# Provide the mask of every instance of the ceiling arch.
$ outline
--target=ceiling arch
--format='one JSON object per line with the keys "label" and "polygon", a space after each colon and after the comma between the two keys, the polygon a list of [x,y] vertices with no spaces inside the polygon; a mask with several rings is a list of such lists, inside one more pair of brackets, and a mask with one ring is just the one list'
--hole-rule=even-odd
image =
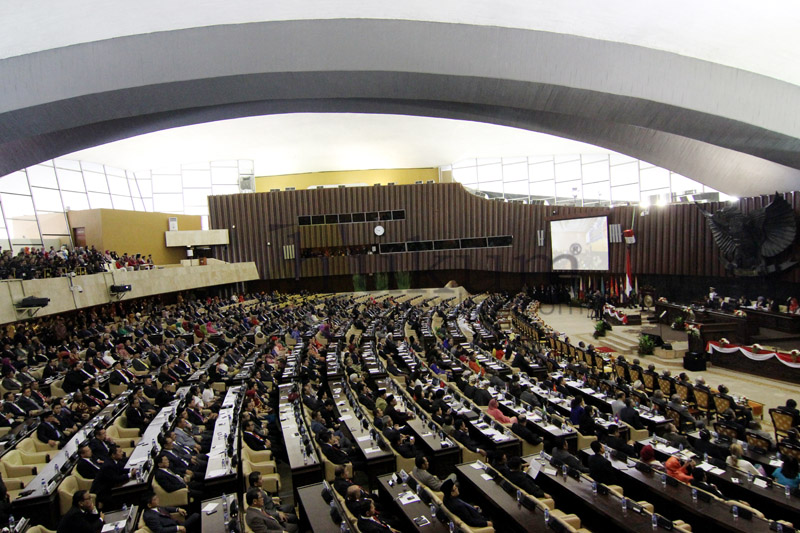
{"label": "ceiling arch", "polygon": [[0,175],[48,159],[95,145],[166,128],[233,117],[296,112],[348,112],[410,114],[481,121],[540,131],[602,146],[647,161],[740,196],[797,188],[800,180],[800,128],[797,115],[786,110],[800,101],[800,87],[788,82],[676,54],[627,44],[534,30],[405,20],[329,19],[204,26],[142,35],[131,35],[0,59],[0,79],[11,80],[0,92]]}

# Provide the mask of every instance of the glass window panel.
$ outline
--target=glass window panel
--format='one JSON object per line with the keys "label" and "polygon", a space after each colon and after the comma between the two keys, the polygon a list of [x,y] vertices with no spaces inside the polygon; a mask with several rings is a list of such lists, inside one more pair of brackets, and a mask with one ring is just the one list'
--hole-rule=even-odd
{"label": "glass window panel", "polygon": [[67,224],[66,218],[63,212],[57,213],[39,213],[38,218],[42,235],[69,235],[69,230]]}
{"label": "glass window panel", "polygon": [[81,161],[81,168],[83,172],[92,172],[101,174],[105,175],[105,170],[103,165],[93,162]]}
{"label": "glass window panel", "polygon": [[216,184],[212,186],[212,193],[215,195],[236,194],[240,192],[238,186],[239,185],[216,185]]}
{"label": "glass window panel", "polygon": [[138,180],[151,180],[152,178],[151,173],[148,169],[143,171],[138,171],[134,172],[134,177]]}
{"label": "glass window panel", "polygon": [[580,161],[580,154],[568,154],[566,155],[555,155],[554,158],[556,164],[560,164],[563,163]]}
{"label": "glass window panel", "polygon": [[208,215],[204,215],[202,216],[201,217],[201,230],[205,231],[209,230],[209,217]]}
{"label": "glass window panel", "polygon": [[153,206],[156,212],[182,213],[184,208],[183,203],[183,194],[154,194],[153,199]]}
{"label": "glass window panel", "polygon": [[509,182],[509,181],[528,180],[528,167],[527,163],[518,163],[516,164],[504,165],[502,170],[503,172],[503,177],[504,181]]}
{"label": "glass window panel", "polygon": [[605,181],[609,181],[609,168],[607,160],[600,162],[588,164],[584,164],[582,169],[583,175],[583,184]]}
{"label": "glass window panel", "polygon": [[659,189],[647,191],[641,191],[641,203],[648,203],[652,205],[667,205],[671,200],[671,195],[668,188],[662,188],[664,189]]}
{"label": "glass window panel", "polygon": [[82,172],[78,171],[68,170],[56,167],[56,171],[61,190],[64,191],[85,192],[85,189]]}
{"label": "glass window panel", "polygon": [[502,166],[498,163],[499,164],[486,165],[477,167],[478,173],[478,177],[479,183],[491,182],[503,179]]}
{"label": "glass window panel", "polygon": [[626,155],[614,152],[609,154],[610,162],[612,166],[616,165],[625,164],[637,161],[636,159]]}
{"label": "glass window panel", "polygon": [[555,197],[555,181],[551,179],[552,180],[532,183],[531,182],[530,191],[531,196],[534,196],[546,198],[551,198]]}
{"label": "glass window panel", "polygon": [[182,174],[186,177],[186,171],[194,171],[203,170],[208,171],[210,168],[210,162],[200,162],[196,163],[182,164]]}
{"label": "glass window panel", "polygon": [[191,215],[208,215],[209,211],[207,206],[186,206],[184,210],[184,214]]}
{"label": "glass window panel", "polygon": [[549,156],[529,156],[528,161],[529,165],[538,164],[540,163],[553,162],[555,158],[551,155]]}
{"label": "glass window panel", "polygon": [[456,162],[452,164],[452,166],[454,170],[458,168],[463,168],[472,167],[476,166],[476,160],[474,159],[468,159]]}
{"label": "glass window panel", "polygon": [[127,178],[120,177],[116,176],[108,175],[107,179],[110,192],[113,195],[117,195],[130,196],[130,191]]}
{"label": "glass window panel", "polygon": [[477,168],[474,166],[460,168],[454,167],[452,172],[454,181],[461,183],[475,183],[477,180]]}
{"label": "glass window panel", "polygon": [[240,173],[253,173],[254,169],[254,160],[238,160],[237,162]]}
{"label": "glass window panel", "polygon": [[556,181],[559,182],[577,180],[581,180],[581,165],[579,160],[573,160],[575,161],[561,162],[563,163],[556,162],[555,167],[555,173]]}
{"label": "glass window panel", "polygon": [[220,160],[216,161],[212,161],[209,166],[215,167],[213,166],[228,167],[237,167],[239,163],[238,160]]}
{"label": "glass window panel", "polygon": [[479,190],[490,193],[498,193],[503,194],[503,181],[491,181],[493,182],[480,183]]}
{"label": "glass window panel", "polygon": [[60,194],[57,189],[49,189],[34,187],[31,188],[36,209],[39,211],[63,211],[63,208]]}
{"label": "glass window panel", "polygon": [[612,187],[611,190],[612,200],[614,203],[623,202],[629,202],[638,203],[640,199],[640,195],[638,183],[634,184]]}
{"label": "glass window panel", "polygon": [[117,210],[133,210],[133,204],[132,200],[130,196],[114,195],[112,193],[111,197],[113,208]]}
{"label": "glass window panel", "polygon": [[217,185],[238,185],[239,170],[237,168],[225,167],[212,167],[211,172],[211,183]]}
{"label": "glass window panel", "polygon": [[689,193],[692,191],[698,192],[702,191],[702,185],[684,176],[675,173],[671,173],[671,190],[674,194],[681,195]]}
{"label": "glass window panel", "polygon": [[547,161],[535,164],[529,165],[529,177],[531,182],[536,182],[549,180],[553,180],[555,176],[554,164],[552,160]]}
{"label": "glass window panel", "polygon": [[483,165],[500,164],[501,162],[501,158],[478,158],[477,161],[477,165],[479,166]]}
{"label": "glass window panel", "polygon": [[640,170],[645,169],[647,169],[655,167],[655,165],[651,163],[645,161],[639,160]]}
{"label": "glass window panel", "polygon": [[126,177],[126,175],[125,170],[114,167],[109,166],[105,166],[105,173],[110,176]]}
{"label": "glass window panel", "polygon": [[87,195],[89,200],[90,208],[93,209],[114,209],[111,201],[110,195],[106,193],[88,192]]}
{"label": "glass window panel", "polygon": [[64,208],[66,210],[86,210],[90,208],[86,193],[79,193],[66,191],[62,191],[62,196]]}
{"label": "glass window panel", "polygon": [[638,190],[639,172],[638,162],[629,163],[610,167],[611,187],[623,185],[637,184],[637,188]]}
{"label": "glass window panel", "polygon": [[34,216],[35,212],[32,200],[30,196],[26,196],[10,194],[0,194],[0,201],[2,201],[3,209],[6,218],[14,218],[26,216]]}
{"label": "glass window panel", "polygon": [[146,197],[151,198],[153,193],[152,188],[152,180],[143,180],[137,179],[137,184],[142,197],[144,198]]}
{"label": "glass window panel", "polygon": [[208,195],[211,194],[211,189],[207,188],[205,189],[184,189],[183,194],[184,202],[186,206],[206,206],[208,202],[207,199]]}
{"label": "glass window panel", "polygon": [[28,181],[25,172],[21,171],[18,171],[0,178],[0,192],[22,194],[29,195],[30,193],[28,185]]}
{"label": "glass window panel", "polygon": [[514,182],[506,182],[504,190],[506,195],[513,195],[517,196],[520,195],[527,196],[529,193],[529,183],[526,179],[526,181]]}
{"label": "glass window panel", "polygon": [[54,161],[56,168],[61,169],[71,170],[81,172],[81,166],[80,161],[71,160],[65,159],[55,159]]}
{"label": "glass window panel", "polygon": [[211,186],[211,170],[195,170],[183,169],[183,183],[185,188],[206,188]]}
{"label": "glass window panel", "polygon": [[134,209],[137,211],[145,211],[143,199],[134,197],[133,200]]}
{"label": "glass window panel", "polygon": [[137,197],[141,198],[141,193],[139,189],[138,182],[134,179],[130,179],[129,177],[128,182],[128,184],[130,191],[131,196],[135,198]]}
{"label": "glass window panel", "polygon": [[640,170],[640,190],[645,191],[667,188],[667,190],[670,186],[670,179],[669,172],[667,169],[656,167],[649,168]]}
{"label": "glass window panel", "polygon": [[181,193],[183,188],[182,179],[180,175],[158,175],[154,174],[152,182],[152,190],[154,194],[159,193]]}
{"label": "glass window panel", "polygon": [[83,175],[87,191],[108,193],[109,192],[105,174],[88,171],[84,171]]}
{"label": "glass window panel", "polygon": [[57,189],[58,185],[54,168],[52,166],[42,165],[35,165],[26,169],[29,181],[31,186],[36,186]]}
{"label": "glass window panel", "polygon": [[582,198],[582,185],[580,181],[574,181],[557,183],[556,184],[556,195],[559,200],[570,200],[574,201],[576,197],[578,202],[580,202]]}
{"label": "glass window panel", "polygon": [[598,162],[602,161],[608,163],[609,158],[608,154],[582,154],[581,157],[582,162],[584,165]]}
{"label": "glass window panel", "polygon": [[583,184],[583,193],[584,203],[609,203],[611,200],[609,182],[601,182],[590,184]]}
{"label": "glass window panel", "polygon": [[143,201],[144,207],[146,212],[154,212],[154,203],[152,198],[144,198]]}

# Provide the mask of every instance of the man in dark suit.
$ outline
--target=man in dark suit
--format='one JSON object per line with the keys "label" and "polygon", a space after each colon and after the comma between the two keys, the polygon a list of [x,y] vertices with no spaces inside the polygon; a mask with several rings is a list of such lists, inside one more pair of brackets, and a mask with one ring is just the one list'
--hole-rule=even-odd
{"label": "man in dark suit", "polygon": [[14,417],[15,418],[23,419],[27,417],[27,413],[16,403],[15,398],[15,393],[11,392],[8,392],[4,395],[3,410],[5,413]]}
{"label": "man in dark suit", "polygon": [[97,533],[102,529],[104,515],[101,513],[97,515],[92,496],[85,490],[78,490],[73,494],[72,506],[68,511],[61,519],[58,526],[57,533]]}
{"label": "man in dark suit", "polygon": [[636,450],[632,445],[620,437],[620,432],[619,428],[615,423],[607,427],[608,432],[604,440],[605,444],[610,448],[619,452],[625,453],[627,456],[632,457],[636,455]]}
{"label": "man in dark suit", "polygon": [[83,361],[77,361],[66,375],[62,387],[65,392],[72,393],[83,388],[92,378],[92,375],[83,370]]}
{"label": "man in dark suit", "polygon": [[[299,529],[298,523],[298,518],[294,511],[294,506],[291,504],[276,504],[271,495],[263,490],[263,478],[261,472],[255,471],[249,474],[248,479],[251,489],[255,489],[261,492],[264,500],[263,510],[268,514],[278,521],[283,529],[290,533],[296,533]],[[343,465],[339,465],[336,468],[337,473],[340,469],[347,470]],[[340,492],[344,497],[347,492]]]}
{"label": "man in dark suit", "polygon": [[[146,507],[142,515],[146,526],[154,533],[176,533],[199,532],[201,523],[200,517],[197,513],[187,516],[186,510],[176,507],[160,507],[158,495],[151,493],[145,497]],[[182,517],[186,517],[182,525],[170,515],[178,512]]]}
{"label": "man in dark suit", "polygon": [[264,496],[261,490],[252,488],[247,491],[246,496],[248,507],[245,517],[246,525],[255,533],[283,533],[284,529],[276,519],[264,511]]}
{"label": "man in dark suit", "polygon": [[167,455],[162,453],[158,459],[158,468],[155,473],[155,480],[166,492],[171,493],[184,488],[188,488],[190,498],[192,498],[197,505],[202,501],[204,494],[201,483],[190,481],[188,476],[181,476],[171,471],[169,459]]}
{"label": "man in dark suit", "polygon": [[534,497],[541,498],[545,497],[545,494],[542,490],[534,481],[532,477],[522,470],[523,460],[517,456],[513,456],[507,461],[508,471],[506,477],[509,481],[521,489]]}
{"label": "man in dark suit", "polygon": [[100,426],[94,429],[94,438],[89,443],[95,461],[101,464],[110,458],[111,445],[115,443],[111,438],[106,435],[106,431],[104,427]]}
{"label": "man in dark suit", "polygon": [[78,473],[85,479],[95,479],[100,469],[101,465],[93,460],[92,451],[89,446],[84,444],[80,446],[78,451],[79,457],[76,467]]}
{"label": "man in dark suit", "polygon": [[248,420],[245,425],[245,430],[243,433],[243,438],[248,447],[254,451],[261,451],[269,449],[271,445],[270,441],[262,437],[255,432],[255,422],[252,420]]}
{"label": "man in dark suit", "polygon": [[512,432],[527,442],[533,445],[537,445],[542,442],[541,437],[532,432],[528,425],[526,414],[520,414],[516,423],[512,424],[511,429]]}
{"label": "man in dark suit", "polygon": [[36,416],[44,409],[44,405],[39,404],[32,395],[32,391],[30,385],[26,385],[22,387],[22,392],[16,403],[21,408],[30,416]]}
{"label": "man in dark suit", "polygon": [[362,533],[400,533],[400,531],[393,528],[379,518],[373,500],[369,498],[363,498],[353,504],[352,512],[358,517],[357,528]]}
{"label": "man in dark suit", "polygon": [[91,486],[91,492],[97,495],[97,499],[98,505],[101,509],[105,508],[110,499],[112,489],[125,483],[133,476],[135,476],[135,469],[127,470],[124,463],[122,447],[113,446],[111,452],[109,459],[102,464]]}
{"label": "man in dark suit", "polygon": [[465,421],[463,419],[459,419],[456,423],[455,429],[452,434],[453,438],[471,451],[479,453],[485,457],[487,452],[478,447],[477,443],[469,437],[468,429],[467,429]]}
{"label": "man in dark suit", "polygon": [[492,527],[492,522],[487,520],[483,515],[480,508],[470,504],[459,498],[459,489],[458,484],[448,479],[443,483],[441,488],[444,495],[443,502],[447,509],[466,523],[469,527]]}
{"label": "man in dark suit", "polygon": [[619,419],[635,429],[640,430],[644,428],[644,425],[637,411],[633,406],[632,398],[626,398],[624,401],[625,405],[619,412]]}
{"label": "man in dark suit", "polygon": [[486,407],[492,398],[491,393],[485,388],[483,388],[479,385],[476,389],[473,395],[473,400],[476,405]]}
{"label": "man in dark suit", "polygon": [[42,414],[42,420],[37,429],[37,437],[41,443],[45,443],[53,448],[60,447],[66,440],[66,435],[59,429],[57,419],[55,415],[52,411],[48,411]]}
{"label": "man in dark suit", "polygon": [[576,469],[584,473],[588,473],[589,469],[582,465],[579,459],[573,455],[568,450],[568,441],[565,439],[559,439],[552,450],[551,459],[551,464],[558,466],[560,464],[565,464],[570,468]]}
{"label": "man in dark suit", "polygon": [[140,402],[138,398],[134,397],[126,410],[127,426],[131,428],[136,428],[142,431],[149,425],[150,419],[145,415],[140,406]]}
{"label": "man in dark suit", "polygon": [[590,446],[594,453],[589,457],[588,464],[590,476],[597,482],[607,484],[615,484],[617,477],[617,473],[609,460],[604,457],[605,449],[599,441],[593,441]]}
{"label": "man in dark suit", "polygon": [[328,431],[324,431],[319,434],[320,448],[323,453],[329,460],[335,464],[340,465],[350,462],[351,460],[350,456],[333,444],[335,437]]}

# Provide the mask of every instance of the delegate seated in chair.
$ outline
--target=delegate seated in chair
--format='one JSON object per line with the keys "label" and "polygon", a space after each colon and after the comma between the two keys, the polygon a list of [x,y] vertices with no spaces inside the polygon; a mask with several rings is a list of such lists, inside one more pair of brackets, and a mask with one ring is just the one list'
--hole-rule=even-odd
{"label": "delegate seated in chair", "polygon": [[[459,498],[459,485],[448,479],[443,484],[441,488],[444,496],[443,502],[447,509],[462,520],[466,524],[471,527],[493,527],[492,522],[486,519],[483,515],[481,509],[477,506],[472,505]],[[359,520],[359,528],[361,525],[361,520]]]}
{"label": "delegate seated in chair", "polygon": [[[154,533],[185,533],[190,532],[195,533],[200,531],[201,521],[200,516],[196,513],[187,517],[186,511],[177,507],[159,507],[159,498],[154,492],[145,497],[146,507],[142,515],[142,519],[147,527]],[[178,513],[185,518],[182,525],[170,515],[174,513]]]}
{"label": "delegate seated in chair", "polygon": [[93,498],[87,490],[79,490],[74,493],[72,500],[72,506],[61,519],[58,526],[57,533],[95,533],[102,528],[102,522],[103,514],[94,514],[95,508]]}

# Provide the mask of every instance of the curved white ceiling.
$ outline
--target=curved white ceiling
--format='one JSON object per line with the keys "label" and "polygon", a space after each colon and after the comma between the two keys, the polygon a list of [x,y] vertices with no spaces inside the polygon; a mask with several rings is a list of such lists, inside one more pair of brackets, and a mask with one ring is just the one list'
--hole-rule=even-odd
{"label": "curved white ceiling", "polygon": [[470,158],[599,153],[609,153],[607,149],[562,138],[526,130],[477,122],[399,115],[317,113],[298,113],[233,119],[164,130],[99,146],[67,155],[62,158],[88,161],[130,170],[174,168],[180,165],[220,160],[249,159],[254,161],[255,175],[264,176],[323,171],[437,167]]}
{"label": "curved white ceiling", "polygon": [[0,59],[55,48],[123,36],[203,26],[261,21],[354,18],[430,21],[528,29],[575,35],[657,49],[745,70],[800,85],[800,31],[800,3],[789,0],[774,0],[757,3],[745,0],[708,0],[701,2],[686,0],[667,2],[616,0],[575,0],[571,2],[494,0],[481,2],[464,0],[381,2],[315,0],[299,2],[254,2],[250,0],[140,0],[136,2],[113,2],[93,0],[6,0],[0,4],[0,16],[4,30],[0,35]]}

